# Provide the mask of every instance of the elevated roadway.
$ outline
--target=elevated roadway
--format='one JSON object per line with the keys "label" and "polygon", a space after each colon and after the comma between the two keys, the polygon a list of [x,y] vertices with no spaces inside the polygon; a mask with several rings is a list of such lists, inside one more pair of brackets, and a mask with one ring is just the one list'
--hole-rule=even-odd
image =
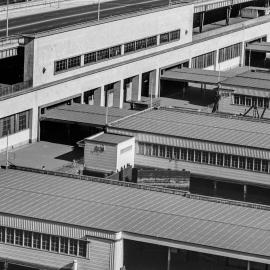
{"label": "elevated roadway", "polygon": [[[22,34],[30,34],[49,30],[74,24],[97,20],[97,12],[98,8],[97,4],[90,4],[92,5],[87,5],[45,13],[15,18],[9,20],[9,35]],[[169,0],[136,0],[136,2],[133,0],[116,0],[118,1],[107,2],[101,4],[100,15],[100,19],[142,10],[165,6],[169,4]],[[0,37],[6,36],[6,21],[2,19],[0,22]]]}

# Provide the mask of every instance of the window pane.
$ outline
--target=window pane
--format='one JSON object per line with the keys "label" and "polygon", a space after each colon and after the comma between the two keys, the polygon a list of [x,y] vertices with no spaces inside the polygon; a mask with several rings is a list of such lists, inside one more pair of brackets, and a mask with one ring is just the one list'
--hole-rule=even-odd
{"label": "window pane", "polygon": [[109,49],[103,49],[105,50],[101,50],[97,52],[97,60],[100,61],[98,60],[108,59],[109,57]]}
{"label": "window pane", "polygon": [[33,233],[33,248],[35,248],[40,249],[41,247],[41,234],[37,233]]}
{"label": "window pane", "polygon": [[63,253],[68,254],[68,239],[66,238],[61,237],[60,244],[60,252]]}
{"label": "window pane", "polygon": [[92,53],[85,54],[84,57],[84,64],[92,63],[97,61],[96,54],[96,52],[92,52]]}
{"label": "window pane", "polygon": [[158,156],[158,145],[154,144],[153,147],[153,156]]}
{"label": "window pane", "polygon": [[23,243],[23,231],[21,230],[16,229],[15,238],[15,244],[17,245],[21,245],[22,247]]}
{"label": "window pane", "polygon": [[110,53],[110,57],[114,57],[120,55],[121,55],[121,46],[116,46],[114,47],[113,47],[109,49]]}
{"label": "window pane", "polygon": [[195,150],[195,162],[201,162],[201,151],[197,150]]}
{"label": "window pane", "polygon": [[169,33],[163,33],[165,34],[161,34],[160,37],[160,43],[164,43],[169,42]]}
{"label": "window pane", "polygon": [[55,65],[55,72],[64,71],[62,70],[67,70],[67,59],[62,60],[58,61],[57,61]]}
{"label": "window pane", "polygon": [[209,155],[208,152],[203,151],[202,154],[202,163],[204,163],[208,164],[209,159]]}
{"label": "window pane", "polygon": [[1,243],[5,242],[5,227],[0,227],[0,242],[3,242]]}
{"label": "window pane", "polygon": [[81,56],[78,56],[70,58],[68,60],[68,68],[70,68],[77,67],[81,65]]}
{"label": "window pane", "polygon": [[49,251],[50,249],[50,236],[45,234],[43,234],[42,237],[42,249],[45,250]]}
{"label": "window pane", "polygon": [[147,47],[156,46],[157,44],[157,36],[155,36],[147,38]]}
{"label": "window pane", "polygon": [[59,250],[59,237],[55,236],[51,236],[51,251],[58,252]]}
{"label": "window pane", "polygon": [[136,41],[136,50],[140,50],[141,49],[146,48],[146,39],[144,39]]}
{"label": "window pane", "polygon": [[194,150],[188,150],[188,160],[190,161],[194,161]]}
{"label": "window pane", "polygon": [[131,43],[126,43],[124,46],[124,52],[126,53],[130,52],[135,51],[135,42],[129,42]]}
{"label": "window pane", "polygon": [[7,228],[6,232],[7,234],[6,242],[9,243],[14,244],[14,229],[11,228]]}
{"label": "window pane", "polygon": [[77,255],[77,240],[71,239],[70,240],[69,254],[73,255]]}
{"label": "window pane", "polygon": [[160,146],[159,156],[161,157],[165,157],[165,146],[161,145]]}
{"label": "window pane", "polygon": [[86,257],[87,243],[88,242],[83,241],[79,241],[79,254],[77,255],[84,257]]}
{"label": "window pane", "polygon": [[28,231],[25,231],[24,234],[24,246],[28,247],[32,247],[32,233]]}

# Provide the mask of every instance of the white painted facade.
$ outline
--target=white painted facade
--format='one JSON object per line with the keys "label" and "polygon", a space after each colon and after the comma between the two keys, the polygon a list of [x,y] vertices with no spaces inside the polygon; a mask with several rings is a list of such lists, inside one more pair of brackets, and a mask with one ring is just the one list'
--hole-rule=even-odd
{"label": "white painted facade", "polygon": [[[0,118],[27,110],[32,109],[31,129],[28,138],[18,136],[14,142],[14,146],[29,141],[34,141],[38,139],[39,129],[39,108],[50,103],[55,103],[73,96],[81,96],[86,91],[97,88],[101,89],[100,105],[105,106],[105,96],[104,86],[111,83],[120,82],[120,92],[116,97],[120,99],[118,103],[121,109],[124,95],[124,79],[138,77],[138,83],[136,96],[140,101],[141,91],[142,74],[150,71],[156,74],[154,86],[154,96],[159,96],[159,71],[164,67],[188,60],[189,62],[194,57],[232,45],[265,36],[269,39],[270,31],[270,18],[259,18],[236,25],[227,26],[219,29],[196,35],[192,37],[193,11],[193,5],[185,5],[162,9],[153,12],[115,19],[75,29],[67,29],[60,32],[37,37],[31,42],[26,45],[27,57],[25,64],[25,78],[33,78],[33,86],[26,94],[22,92],[13,97],[0,99],[1,106]],[[54,69],[55,61],[118,45],[167,32],[176,30],[181,29],[180,40],[126,54],[107,60],[55,74]],[[215,69],[228,69],[240,65],[244,61],[242,56],[211,67]],[[2,137],[0,145],[0,151],[4,151],[6,147]],[[33,62],[33,77],[30,71]]]}

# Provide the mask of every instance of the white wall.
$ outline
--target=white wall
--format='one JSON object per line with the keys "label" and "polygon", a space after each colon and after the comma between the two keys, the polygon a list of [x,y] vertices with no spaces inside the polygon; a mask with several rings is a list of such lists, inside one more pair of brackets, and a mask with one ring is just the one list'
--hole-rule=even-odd
{"label": "white wall", "polygon": [[[134,167],[135,151],[135,138],[132,138],[130,139],[119,144],[118,143],[117,152],[117,170],[120,170],[122,166],[123,167],[128,165],[126,164],[130,164],[133,168]],[[121,150],[122,150],[128,147],[132,147],[130,150],[125,152],[121,154]]]}
{"label": "white wall", "polygon": [[216,69],[219,70],[219,69],[221,70],[225,70],[223,71],[227,70],[237,67],[241,66],[240,65],[241,58],[240,57],[236,57],[236,58],[231,59],[220,63],[218,64]]}
{"label": "white wall", "polygon": [[[163,49],[177,45],[184,44],[192,40],[193,5],[164,9],[157,12],[147,13],[143,15],[120,19],[109,22],[102,22],[99,24],[74,30],[67,31],[49,36],[40,37],[35,39],[34,58],[34,77],[33,82],[34,86],[39,85],[67,77],[97,68],[102,67],[119,62],[118,58],[106,61],[54,75],[54,61],[102,49],[155,35],[174,30],[181,29],[181,36],[180,40],[175,42],[134,53],[121,56],[121,60],[127,60],[139,56],[143,56],[151,52],[157,52],[162,47]],[[43,74],[42,70],[45,66],[46,72]]]}

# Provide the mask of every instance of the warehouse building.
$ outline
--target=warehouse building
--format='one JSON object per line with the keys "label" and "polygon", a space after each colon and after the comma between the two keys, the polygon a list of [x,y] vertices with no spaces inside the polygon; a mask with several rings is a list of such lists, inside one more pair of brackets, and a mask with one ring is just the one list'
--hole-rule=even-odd
{"label": "warehouse building", "polygon": [[[111,106],[122,108],[127,104],[134,101],[139,101],[143,98],[149,99],[160,96],[160,75],[163,71],[176,67],[188,67],[212,70],[223,70],[245,65],[246,59],[246,45],[255,42],[269,42],[270,17],[265,15],[254,18],[243,18],[238,16],[239,10],[249,5],[261,6],[268,3],[264,1],[235,0],[231,1],[223,0],[210,2],[182,3],[117,16],[97,21],[75,25],[19,37],[13,37],[8,40],[1,42],[0,65],[0,71],[6,75],[1,77],[0,98],[1,105],[0,118],[0,151],[4,151],[7,146],[7,134],[9,146],[17,146],[39,140],[40,124],[39,120],[43,111],[47,108],[68,102],[75,102],[101,106]],[[211,18],[217,22],[211,25]]]}
{"label": "warehouse building", "polygon": [[33,172],[10,169],[0,169],[0,260],[5,269],[39,269],[71,269],[116,270],[125,269],[129,270],[164,269],[194,269],[198,268],[263,270],[269,268],[270,261],[269,246],[269,211],[268,207],[222,200],[209,202],[198,195],[196,199],[189,195],[161,188],[154,188],[133,184],[121,183],[99,178],[76,178],[66,177],[62,174],[40,171]]}

